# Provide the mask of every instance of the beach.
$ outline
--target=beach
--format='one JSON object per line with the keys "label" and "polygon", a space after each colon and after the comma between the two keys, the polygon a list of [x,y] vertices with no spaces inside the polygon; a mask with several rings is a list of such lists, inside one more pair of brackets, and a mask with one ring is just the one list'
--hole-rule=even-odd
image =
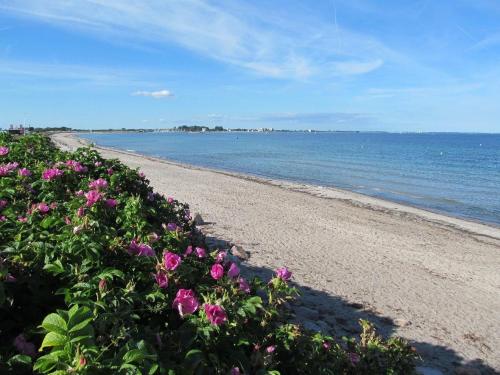
{"label": "beach", "polygon": [[[342,190],[253,177],[191,166],[143,156],[128,152],[96,147],[105,158],[117,158],[132,168],[140,168],[158,192],[188,203],[193,214],[198,213],[204,221],[200,227],[211,240],[240,246],[249,253],[249,259],[242,263],[247,271],[267,277],[276,267],[287,266],[293,273],[293,280],[302,291],[301,305],[294,307],[298,319],[315,329],[319,328],[337,335],[357,331],[357,319],[373,320],[384,335],[397,335],[410,340],[425,360],[425,365],[450,373],[460,362],[487,371],[500,370],[500,337],[498,333],[500,304],[500,229]],[[74,149],[85,143],[72,134],[60,133],[51,137],[62,148]]]}

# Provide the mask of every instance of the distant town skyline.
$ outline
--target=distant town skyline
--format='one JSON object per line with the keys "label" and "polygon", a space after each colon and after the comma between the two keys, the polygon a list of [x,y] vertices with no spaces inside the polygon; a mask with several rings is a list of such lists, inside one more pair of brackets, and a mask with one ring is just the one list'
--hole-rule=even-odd
{"label": "distant town skyline", "polygon": [[49,0],[0,0],[0,127],[23,123],[38,126],[63,126],[86,129],[131,128],[164,128],[184,125],[221,126],[225,128],[253,128],[380,131],[500,132],[500,2],[494,0],[390,1],[361,0],[299,1],[203,1],[199,0],[134,2],[114,0],[104,2]]}

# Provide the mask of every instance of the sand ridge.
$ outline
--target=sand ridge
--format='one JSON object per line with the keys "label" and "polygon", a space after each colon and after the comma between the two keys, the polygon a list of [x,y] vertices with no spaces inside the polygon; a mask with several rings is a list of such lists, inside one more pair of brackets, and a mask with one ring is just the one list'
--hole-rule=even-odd
{"label": "sand ridge", "polygon": [[[336,334],[356,331],[356,319],[363,318],[374,320],[384,334],[395,334],[411,340],[424,358],[427,366],[437,367],[448,373],[460,362],[472,364],[486,372],[500,369],[500,313],[500,228],[450,217],[338,189],[318,187],[290,182],[270,180],[195,167],[121,151],[97,147],[104,157],[117,158],[129,166],[141,168],[157,191],[189,203],[193,212],[199,212],[207,224],[201,228],[208,236],[239,244],[250,252],[250,259],[245,263],[247,269],[266,277],[277,267],[287,265],[294,273],[294,279],[303,291],[303,306],[298,307],[297,313],[317,327],[331,330]],[[73,149],[85,142],[69,134],[58,133],[51,137],[61,148]]]}

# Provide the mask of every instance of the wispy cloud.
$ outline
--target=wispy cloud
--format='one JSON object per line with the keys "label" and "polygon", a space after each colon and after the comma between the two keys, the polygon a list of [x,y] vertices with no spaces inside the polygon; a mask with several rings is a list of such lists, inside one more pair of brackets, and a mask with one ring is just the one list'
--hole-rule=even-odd
{"label": "wispy cloud", "polygon": [[169,90],[163,89],[164,90],[154,91],[137,91],[132,93],[131,95],[136,96],[142,96],[151,97],[155,99],[160,99],[164,98],[173,97],[174,95]]}
{"label": "wispy cloud", "polygon": [[[372,36],[357,34],[341,27],[341,22],[332,24],[316,18],[296,22],[283,15],[269,15],[248,3],[238,2],[223,5],[216,1],[186,0],[136,2],[115,0],[101,2],[86,0],[70,2],[63,0],[0,0],[0,9],[6,12],[43,21],[55,25],[94,34],[107,40],[124,40],[160,44],[175,44],[209,58],[248,70],[259,75],[278,78],[306,79],[311,76],[328,74],[341,75],[364,74],[379,68],[392,52]],[[341,31],[342,44],[332,42]]]}

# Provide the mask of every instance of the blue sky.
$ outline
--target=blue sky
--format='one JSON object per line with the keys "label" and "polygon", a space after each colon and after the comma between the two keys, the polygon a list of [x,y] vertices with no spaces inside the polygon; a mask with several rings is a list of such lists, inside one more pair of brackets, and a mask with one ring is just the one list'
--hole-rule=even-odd
{"label": "blue sky", "polygon": [[169,127],[184,124],[221,125],[225,127],[268,127],[294,129],[500,132],[500,0],[352,0],[308,1],[254,0],[250,1],[152,0],[144,1],[122,0],[0,0],[0,126],[27,121],[35,125],[71,126],[76,128]]}

